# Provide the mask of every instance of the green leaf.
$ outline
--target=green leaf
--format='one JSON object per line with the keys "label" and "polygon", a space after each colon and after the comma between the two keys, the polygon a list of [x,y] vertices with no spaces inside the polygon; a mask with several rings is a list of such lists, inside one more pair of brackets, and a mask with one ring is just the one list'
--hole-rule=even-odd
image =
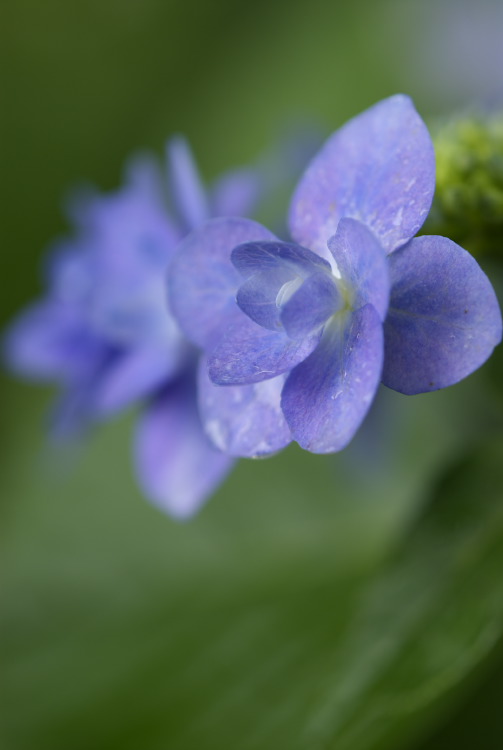
{"label": "green leaf", "polygon": [[354,608],[345,636],[338,642],[334,658],[334,684],[327,689],[310,724],[313,740],[305,747],[364,748],[398,747],[410,737],[417,726],[439,712],[437,702],[448,698],[492,651],[501,637],[503,626],[503,594],[500,583],[503,554],[503,442],[497,441],[485,446],[447,472],[434,490],[428,507],[412,528],[401,549],[375,577],[362,586],[358,606]]}
{"label": "green leaf", "polygon": [[[335,473],[331,461],[293,449],[270,461],[243,462],[222,491],[190,525],[175,524],[141,501],[123,467],[127,451],[124,422],[97,435],[94,445],[76,462],[71,479],[51,477],[44,465],[32,468],[38,441],[28,441],[21,424],[11,431],[12,467],[3,477],[3,574],[1,659],[3,745],[10,750],[165,750],[260,750],[374,749],[404,747],[419,730],[423,731],[494,648],[503,628],[503,596],[500,579],[503,559],[502,444],[496,441],[458,465],[433,489],[431,501],[390,553],[383,554],[414,506],[413,497],[427,476],[424,466],[406,496],[402,476],[421,464],[421,454],[402,454],[400,468],[389,462],[386,471],[399,477],[398,485],[376,474],[373,496],[362,498],[358,463],[350,481],[348,463],[364,455],[342,453]],[[426,422],[431,432],[436,400],[415,401],[420,412],[433,403]],[[445,456],[446,440],[436,428],[434,449]],[[416,419],[413,432],[428,454],[428,445]]]}

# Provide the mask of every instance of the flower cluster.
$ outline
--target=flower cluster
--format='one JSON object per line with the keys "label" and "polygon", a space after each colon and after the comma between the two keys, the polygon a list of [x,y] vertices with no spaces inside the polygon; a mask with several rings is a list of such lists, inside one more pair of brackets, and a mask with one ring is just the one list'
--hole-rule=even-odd
{"label": "flower cluster", "polygon": [[[375,105],[332,135],[308,167],[292,198],[289,220],[293,242],[283,242],[248,220],[215,219],[185,238],[174,259],[169,283],[172,309],[187,337],[206,350],[207,372],[200,373],[200,410],[207,432],[221,449],[234,455],[261,455],[276,448],[259,438],[264,396],[255,397],[256,414],[248,414],[246,431],[230,429],[234,407],[231,387],[269,383],[270,408],[284,415],[292,439],[316,454],[338,451],[349,443],[366,415],[380,382],[407,395],[449,387],[482,365],[501,338],[501,315],[492,285],[471,255],[447,238],[435,236],[414,237],[427,216],[434,193],[435,165],[432,143],[427,130],[408,97],[394,96]],[[259,437],[252,449],[243,450],[242,443],[252,433]],[[247,238],[238,247],[235,240],[237,226]]]}
{"label": "flower cluster", "polygon": [[[435,161],[431,137],[409,98],[400,94],[378,103],[332,135],[307,167],[294,193],[289,212],[290,241],[283,241],[262,225],[242,216],[250,213],[251,178],[231,177],[224,194],[233,200],[232,210],[221,202],[210,207],[183,142],[171,145],[171,164],[181,225],[167,218],[159,193],[143,166],[119,196],[87,202],[78,217],[82,236],[50,266],[51,292],[47,301],[19,321],[10,336],[10,360],[24,373],[63,377],[72,409],[101,416],[144,395],[150,402],[138,432],[137,455],[148,493],[177,515],[190,515],[226,472],[235,457],[264,456],[278,451],[292,441],[317,454],[344,449],[361,425],[380,383],[408,395],[451,386],[481,366],[501,339],[502,325],[498,302],[488,279],[470,254],[444,236],[416,236],[429,213],[435,186]],[[169,309],[164,295],[166,269]]]}
{"label": "flower cluster", "polygon": [[197,350],[184,338],[167,306],[165,286],[166,269],[182,237],[212,216],[232,213],[246,215],[253,210],[260,192],[261,177],[255,170],[239,169],[220,178],[209,193],[204,190],[189,148],[184,140],[176,137],[168,143],[166,175],[146,156],[129,164],[124,187],[112,195],[82,194],[70,206],[70,217],[76,227],[76,236],[57,245],[46,268],[48,290],[44,298],[22,314],[11,327],[4,342],[4,355],[11,369],[26,378],[56,382],[63,392],[54,409],[53,429],[59,436],[73,434],[86,425],[104,419],[140,400],[145,404],[135,433],[134,458],[140,482],[147,496],[177,518],[191,515],[233,467],[233,459],[214,448],[203,432],[196,405]]}

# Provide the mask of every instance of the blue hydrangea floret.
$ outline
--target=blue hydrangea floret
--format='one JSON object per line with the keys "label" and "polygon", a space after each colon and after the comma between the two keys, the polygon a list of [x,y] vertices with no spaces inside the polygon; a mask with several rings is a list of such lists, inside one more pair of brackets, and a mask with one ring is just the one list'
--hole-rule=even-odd
{"label": "blue hydrangea floret", "polygon": [[[501,315],[493,287],[472,256],[449,239],[437,236],[416,236],[429,213],[435,186],[435,159],[430,135],[408,96],[396,95],[377,104],[334,133],[311,162],[294,192],[288,217],[292,242],[281,241],[264,227],[245,219],[216,219],[203,224],[183,241],[170,267],[169,294],[173,312],[186,336],[206,352],[199,369],[199,410],[207,433],[219,448],[234,455],[265,455],[292,439],[311,452],[326,453],[343,449],[356,433],[373,400],[380,382],[404,394],[416,394],[451,386],[478,368],[501,340]],[[278,441],[270,438],[283,416],[288,429]],[[236,419],[242,404],[238,387],[246,387],[246,410]]]}
{"label": "blue hydrangea floret", "polygon": [[134,447],[135,470],[146,496],[175,517],[183,518],[193,514],[233,467],[234,459],[217,450],[205,434],[198,413],[196,396],[197,350],[184,336],[168,308],[165,285],[166,270],[180,241],[189,232],[215,215],[228,214],[249,215],[259,198],[261,177],[254,169],[238,169],[219,178],[210,192],[205,190],[186,140],[176,136],[167,145],[167,170],[162,170],[147,155],[130,163],[124,185],[113,193],[103,195],[89,190],[70,203],[70,217],[75,227],[74,235],[58,244],[46,267],[47,288],[44,297],[21,314],[10,327],[4,341],[4,356],[10,369],[23,377],[57,383],[60,391],[52,421],[55,434],[66,437],[80,433],[83,427],[106,419],[139,401],[143,407],[136,427]]}

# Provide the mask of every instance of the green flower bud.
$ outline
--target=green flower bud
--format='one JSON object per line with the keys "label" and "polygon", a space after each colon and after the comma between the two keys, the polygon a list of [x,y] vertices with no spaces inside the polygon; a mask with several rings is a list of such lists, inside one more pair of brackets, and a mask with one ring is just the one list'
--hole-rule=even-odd
{"label": "green flower bud", "polygon": [[475,255],[488,254],[498,255],[503,262],[503,112],[489,116],[473,116],[451,121],[439,128],[433,137],[437,163],[437,180],[435,197],[431,211],[423,230],[426,234],[441,234],[457,242]]}

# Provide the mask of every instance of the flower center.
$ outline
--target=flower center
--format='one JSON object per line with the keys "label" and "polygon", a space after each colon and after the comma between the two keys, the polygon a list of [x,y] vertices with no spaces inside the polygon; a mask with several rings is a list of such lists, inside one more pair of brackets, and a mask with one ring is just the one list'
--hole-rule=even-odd
{"label": "flower center", "polygon": [[341,301],[342,303],[339,312],[341,312],[353,309],[353,306],[355,295],[354,289],[349,285],[339,276],[331,275],[340,295]]}

